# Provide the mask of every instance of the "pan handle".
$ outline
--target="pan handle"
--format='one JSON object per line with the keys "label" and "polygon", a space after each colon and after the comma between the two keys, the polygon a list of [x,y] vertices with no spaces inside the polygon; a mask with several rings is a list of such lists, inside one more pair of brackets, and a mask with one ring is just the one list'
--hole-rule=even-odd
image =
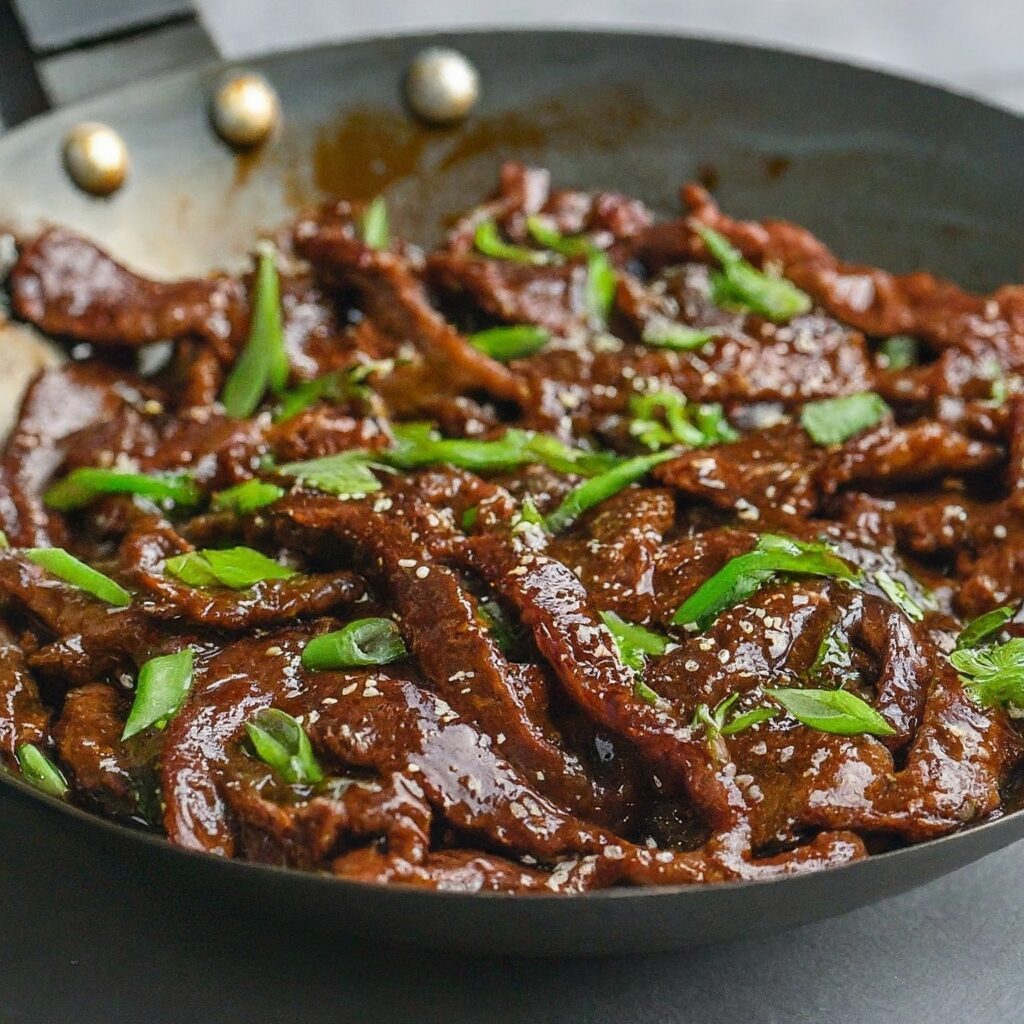
{"label": "pan handle", "polygon": [[50,105],[36,71],[34,55],[23,28],[13,9],[11,0],[0,0],[0,130],[13,127],[22,121],[49,109]]}

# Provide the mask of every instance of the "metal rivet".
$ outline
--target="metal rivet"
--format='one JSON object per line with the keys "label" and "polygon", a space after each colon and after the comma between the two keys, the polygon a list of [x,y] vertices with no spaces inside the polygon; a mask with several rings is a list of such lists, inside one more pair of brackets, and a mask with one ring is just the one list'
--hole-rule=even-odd
{"label": "metal rivet", "polygon": [[64,164],[68,174],[77,186],[88,193],[99,196],[110,195],[122,186],[130,170],[130,162],[126,145],[120,135],[107,125],[96,122],[82,122],[72,127],[65,136],[63,150]]}
{"label": "metal rivet", "polygon": [[252,72],[232,73],[222,81],[213,97],[212,106],[212,117],[215,129],[224,141],[235,147],[253,147],[261,144],[272,134],[280,119],[280,103],[276,91],[263,76]]}
{"label": "metal rivet", "polygon": [[479,99],[480,89],[479,75],[473,64],[460,52],[449,48],[431,47],[419,53],[410,66],[406,81],[406,95],[408,103],[417,116],[431,124],[449,124],[465,119]]}

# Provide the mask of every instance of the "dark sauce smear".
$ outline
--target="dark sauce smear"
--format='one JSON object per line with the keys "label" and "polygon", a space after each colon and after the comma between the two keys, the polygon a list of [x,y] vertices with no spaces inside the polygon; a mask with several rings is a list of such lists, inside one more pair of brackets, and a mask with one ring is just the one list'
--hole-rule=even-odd
{"label": "dark sauce smear", "polygon": [[[988,699],[949,659],[966,621],[1024,597],[1024,403],[1014,377],[1024,369],[1024,288],[977,297],[924,273],[901,276],[842,262],[795,224],[731,220],[699,185],[683,189],[684,215],[659,223],[632,197],[554,189],[544,170],[506,164],[494,197],[462,218],[433,253],[368,232],[368,181],[387,154],[365,146],[368,179],[320,181],[350,197],[304,215],[278,237],[277,270],[287,378],[274,381],[263,359],[277,330],[264,274],[162,282],[142,279],[84,239],[57,228],[23,241],[9,281],[13,313],[78,355],[33,381],[0,465],[0,765],[97,814],[156,830],[181,847],[369,881],[464,891],[581,892],[611,886],[698,884],[817,870],[963,829],[1020,806],[1022,745],[1012,698]],[[372,618],[389,643],[312,659],[311,641]],[[128,474],[123,486],[67,498],[69,473],[96,468]],[[191,651],[191,672],[153,682],[153,660]],[[1013,610],[981,643],[1001,651],[1022,631]],[[261,372],[252,409],[231,414],[231,388]],[[345,133],[322,140],[318,166],[334,167]],[[225,550],[244,563],[242,578],[210,569]],[[254,506],[228,500],[247,482],[266,484]],[[422,138],[400,137],[399,164],[418,160]],[[142,374],[138,356],[160,342],[167,357]],[[73,554],[79,569],[38,554],[50,547]],[[499,249],[479,241],[479,224],[490,221]],[[276,720],[278,747],[259,741]],[[139,479],[179,488],[155,495]],[[505,325],[513,335],[466,335]]]}

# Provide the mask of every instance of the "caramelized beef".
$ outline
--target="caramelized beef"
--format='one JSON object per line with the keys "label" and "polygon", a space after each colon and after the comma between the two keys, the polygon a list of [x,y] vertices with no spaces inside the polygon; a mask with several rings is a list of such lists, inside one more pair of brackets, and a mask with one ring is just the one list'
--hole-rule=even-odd
{"label": "caramelized beef", "polygon": [[[16,773],[28,743],[61,769],[75,804],[156,832],[185,848],[370,882],[466,892],[579,893],[610,886],[696,884],[814,871],[966,828],[1009,811],[1024,755],[1024,679],[988,696],[949,657],[968,618],[1009,604],[988,654],[1024,634],[1024,401],[1015,375],[1024,369],[1024,286],[975,296],[926,273],[903,275],[843,263],[799,226],[732,220],[696,185],[684,189],[684,216],[660,222],[628,195],[555,189],[545,170],[507,164],[495,195],[456,221],[443,245],[427,255],[400,239],[367,245],[361,204],[344,200],[305,214],[280,234],[288,258],[279,272],[286,375],[248,418],[232,418],[218,400],[250,333],[251,275],[156,283],[131,272],[93,244],[57,228],[25,241],[9,282],[14,313],[73,348],[73,361],[42,373],[28,391],[0,463],[0,633],[0,766]],[[84,467],[191,478],[196,494],[177,504],[130,494],[100,494],[65,512],[47,507],[47,490],[68,473]],[[784,318],[724,284],[701,227],[716,229],[748,260],[747,274],[781,275],[807,295],[801,313]],[[193,668],[155,722],[122,738],[147,662],[191,648]],[[303,655],[311,642],[363,619],[385,619],[389,645],[339,648],[334,663]],[[470,332],[529,324],[551,335],[539,350],[502,362],[484,353]],[[126,590],[120,605],[78,569],[43,569],[26,548],[60,546]],[[859,709],[852,724],[810,714],[783,700],[794,687]],[[239,547],[256,576],[203,574],[203,550]],[[477,250],[476,231],[487,220],[523,257],[499,260]],[[895,332],[917,339],[921,362],[895,366],[879,345]],[[607,317],[593,294],[593,252],[605,252],[614,277]],[[266,504],[225,505],[218,491],[263,482]],[[157,340],[166,348],[164,363],[129,373],[132,362]],[[285,462],[329,459],[303,481],[279,469]],[[806,560],[767,568],[757,559],[785,548]],[[624,459],[658,453],[646,472],[622,477]],[[537,223],[575,241],[546,252]],[[430,446],[448,437],[471,448],[434,458]],[[276,720],[285,755],[259,738]],[[321,391],[278,394],[332,373]],[[194,552],[191,575],[170,559]]]}

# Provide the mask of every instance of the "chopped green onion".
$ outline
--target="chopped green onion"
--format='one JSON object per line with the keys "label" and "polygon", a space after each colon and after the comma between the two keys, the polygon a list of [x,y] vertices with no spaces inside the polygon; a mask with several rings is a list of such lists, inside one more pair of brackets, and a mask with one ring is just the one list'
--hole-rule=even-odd
{"label": "chopped green onion", "polygon": [[290,784],[312,785],[321,782],[325,776],[315,757],[308,737],[298,720],[280,709],[268,708],[259,712],[244,725],[256,755]]}
{"label": "chopped green onion", "polygon": [[478,609],[480,616],[484,621],[495,643],[505,655],[514,647],[520,636],[520,630],[498,601],[487,598],[478,601]]}
{"label": "chopped green onion", "polygon": [[691,726],[703,725],[706,730],[709,743],[716,744],[720,735],[735,735],[754,725],[772,718],[777,714],[777,709],[765,707],[756,707],[746,712],[738,714],[727,721],[728,715],[734,705],[740,698],[740,693],[734,693],[721,700],[713,711],[704,703],[699,704],[695,710]]}
{"label": "chopped green onion", "polygon": [[665,317],[657,316],[648,320],[643,327],[642,341],[649,346],[681,351],[690,351],[700,349],[713,341],[715,337],[715,331],[699,329],[673,321]]}
{"label": "chopped green onion", "polygon": [[904,583],[882,570],[873,573],[873,578],[875,582],[891,601],[898,606],[911,621],[920,622],[924,617],[926,609],[919,604],[912,596]]}
{"label": "chopped green onion", "polygon": [[227,549],[208,549],[193,551],[166,559],[166,570],[190,586],[204,587],[221,585],[233,589],[245,589],[265,580],[290,578],[296,574],[296,570],[283,565],[252,548],[241,546]]}
{"label": "chopped green onion", "polygon": [[811,439],[822,446],[840,443],[878,424],[891,412],[889,405],[875,392],[862,392],[856,394],[806,403],[801,412],[801,424]]}
{"label": "chopped green onion", "polygon": [[240,419],[251,416],[258,406],[268,388],[276,392],[282,391],[286,383],[289,369],[284,340],[280,298],[280,282],[273,251],[268,249],[259,254],[248,340],[226,381],[221,400],[227,413],[231,418]]}
{"label": "chopped green onion", "polygon": [[309,460],[289,463],[276,467],[281,474],[295,478],[301,484],[337,496],[359,496],[374,492],[382,487],[372,470],[379,465],[372,461],[368,453],[361,450],[352,450]]}
{"label": "chopped green onion", "polygon": [[194,658],[193,652],[189,647],[177,652],[152,658],[145,663],[139,672],[134,701],[122,734],[122,740],[130,738],[143,730],[152,726],[162,729],[181,707],[192,685]]}
{"label": "chopped green onion", "polygon": [[283,393],[275,413],[275,421],[283,422],[293,418],[311,406],[322,400],[337,402],[349,400],[370,401],[373,396],[373,391],[366,382],[373,374],[390,372],[393,366],[393,360],[374,360],[367,362],[361,362],[342,370],[332,371],[310,381],[306,381]]}
{"label": "chopped green onion", "polygon": [[657,706],[660,698],[656,691],[646,684],[639,676],[634,682],[633,692],[635,696],[652,706]]}
{"label": "chopped green onion", "polygon": [[543,252],[506,242],[501,236],[496,224],[493,220],[484,220],[477,226],[474,236],[474,243],[477,250],[484,255],[492,258],[537,265],[547,263],[549,257]]}
{"label": "chopped green onion", "polygon": [[82,467],[75,470],[47,490],[43,499],[47,506],[58,511],[70,511],[83,507],[101,496],[111,494],[130,494],[145,498],[165,506],[194,506],[202,500],[202,494],[191,475],[184,473],[143,474],[98,467]]}
{"label": "chopped green onion", "polygon": [[469,531],[476,523],[479,513],[479,508],[476,504],[465,509],[461,517],[461,524],[463,531]]}
{"label": "chopped green onion", "polygon": [[1003,628],[1016,614],[1018,608],[1008,605],[1000,607],[976,617],[967,624],[961,632],[956,642],[956,649],[967,649],[975,647]]}
{"label": "chopped green onion", "polygon": [[285,495],[284,489],[274,484],[257,479],[253,479],[214,494],[211,501],[212,508],[218,511],[228,511],[240,516],[245,515],[271,504]]}
{"label": "chopped green onion", "polygon": [[47,571],[83,591],[110,604],[121,607],[129,605],[132,600],[132,595],[115,581],[104,575],[61,548],[29,548],[23,550],[24,556]]}
{"label": "chopped green onion", "polygon": [[367,207],[363,213],[360,223],[361,238],[368,247],[378,250],[383,250],[388,247],[390,240],[390,232],[389,215],[385,197],[377,196]]}
{"label": "chopped green onion", "polygon": [[[629,432],[648,448],[655,450],[674,444],[702,447],[736,440],[739,436],[727,420],[720,404],[689,405],[684,395],[672,388],[632,397],[628,406],[633,417],[629,426]],[[655,416],[660,410],[665,416],[665,425]]]}
{"label": "chopped green onion", "polygon": [[0,550],[8,550],[10,546],[8,539],[5,533],[0,529]]}
{"label": "chopped green onion", "polygon": [[542,463],[562,472],[586,475],[607,465],[610,457],[603,453],[592,453],[570,448],[555,438],[515,428],[508,429],[501,437],[491,440],[441,438],[427,423],[412,422],[393,425],[395,445],[381,456],[391,465],[405,470],[439,464],[449,464],[476,472],[500,472],[513,470],[524,465]]}
{"label": "chopped green onion", "polygon": [[794,719],[816,730],[836,735],[848,736],[866,734],[877,736],[893,736],[897,731],[871,706],[851,692],[842,689],[828,690],[785,688],[765,689],[766,694],[779,703]]}
{"label": "chopped green onion", "polygon": [[949,660],[958,673],[965,688],[978,703],[985,707],[1002,706],[1024,709],[1024,638],[1013,638],[1004,643],[974,648],[960,647],[951,653]]}
{"label": "chopped green onion", "polygon": [[531,496],[527,495],[522,501],[520,510],[517,516],[518,522],[523,522],[534,525],[543,526],[543,517],[537,508]]}
{"label": "chopped green onion", "polygon": [[467,339],[473,347],[494,359],[505,362],[530,356],[544,347],[550,340],[550,333],[542,327],[531,325],[518,325],[520,326],[495,327],[469,335]]}
{"label": "chopped green onion", "polygon": [[743,258],[741,253],[722,235],[710,227],[698,226],[697,230],[709,252],[721,265],[721,272],[712,276],[713,297],[717,304],[740,306],[772,321],[782,322],[809,311],[812,304],[809,296],[784,278],[771,276],[757,269]]}
{"label": "chopped green onion", "polygon": [[543,247],[559,254],[570,258],[589,254],[595,250],[595,246],[585,237],[565,236],[537,215],[529,215],[526,220],[527,229],[533,239]]}
{"label": "chopped green onion", "polygon": [[307,668],[315,670],[341,669],[350,667],[387,664],[408,657],[408,652],[397,626],[390,618],[363,618],[352,622],[339,630],[316,636],[308,642],[302,653],[302,664]]}
{"label": "chopped green onion", "polygon": [[636,672],[642,672],[647,656],[659,656],[664,654],[670,641],[667,637],[636,624],[630,623],[611,611],[599,611],[600,618],[611,633],[617,649],[624,664]]}
{"label": "chopped green onion", "polygon": [[545,527],[552,533],[560,533],[572,525],[584,512],[608,499],[645,476],[657,465],[678,455],[673,450],[632,458],[620,463],[611,469],[582,483],[569,492],[557,508],[545,518]]}
{"label": "chopped green onion", "polygon": [[608,321],[614,306],[617,282],[617,276],[614,268],[604,251],[594,249],[587,256],[587,276],[584,297],[584,304],[589,320],[596,325],[604,326]]}
{"label": "chopped green onion", "polygon": [[828,577],[854,582],[860,577],[826,545],[801,541],[782,535],[762,534],[753,550],[730,560],[716,573],[702,584],[677,610],[672,621],[679,625],[696,625],[698,629],[705,629],[723,611],[749,598],[779,573]]}
{"label": "chopped green onion", "polygon": [[743,731],[758,723],[769,720],[775,717],[777,713],[776,709],[765,707],[756,707],[746,712],[738,714],[730,721],[721,727],[720,732],[724,735],[733,735]]}
{"label": "chopped green onion", "polygon": [[884,340],[878,352],[886,359],[886,369],[893,371],[900,371],[908,369],[916,365],[918,361],[918,344],[915,338],[905,335],[894,335]]}
{"label": "chopped green onion", "polygon": [[25,743],[17,747],[16,755],[20,769],[25,780],[44,793],[57,798],[65,798],[69,789],[66,779],[54,763],[33,744]]}

